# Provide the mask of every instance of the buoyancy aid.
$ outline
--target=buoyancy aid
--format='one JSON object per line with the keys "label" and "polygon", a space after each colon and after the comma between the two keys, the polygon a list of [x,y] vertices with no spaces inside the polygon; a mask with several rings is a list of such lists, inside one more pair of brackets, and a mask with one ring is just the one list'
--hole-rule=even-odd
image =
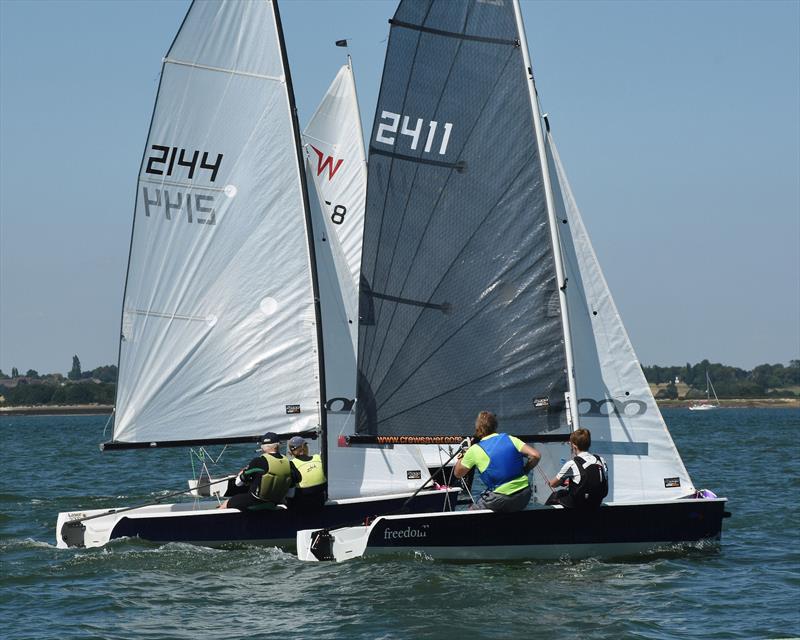
{"label": "buoyancy aid", "polygon": [[264,454],[263,457],[267,462],[268,466],[268,470],[262,474],[258,495],[259,499],[277,504],[283,501],[292,483],[291,464],[287,458],[283,456],[278,458],[270,454]]}
{"label": "buoyancy aid", "polygon": [[600,457],[595,455],[596,462],[588,464],[585,459],[577,455],[573,460],[580,474],[580,483],[571,482],[569,488],[570,505],[577,508],[584,507],[597,507],[608,494],[608,480],[605,463]]}
{"label": "buoyancy aid", "polygon": [[319,454],[316,454],[303,461],[300,457],[293,458],[293,463],[300,473],[302,478],[298,486],[303,489],[309,488],[321,485],[325,483],[326,479],[323,468],[321,457]]}
{"label": "buoyancy aid", "polygon": [[479,473],[488,490],[492,491],[499,486],[524,475],[524,457],[517,449],[507,434],[501,433],[496,436],[481,440],[478,445],[487,455],[490,461],[485,470]]}

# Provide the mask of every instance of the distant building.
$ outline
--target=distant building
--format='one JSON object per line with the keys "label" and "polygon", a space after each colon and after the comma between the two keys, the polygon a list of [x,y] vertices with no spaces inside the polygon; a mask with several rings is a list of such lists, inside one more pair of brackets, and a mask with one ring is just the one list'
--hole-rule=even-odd
{"label": "distant building", "polygon": [[41,382],[38,379],[30,378],[23,376],[17,376],[19,377],[8,379],[0,380],[0,386],[7,388],[14,388],[21,384],[36,384]]}

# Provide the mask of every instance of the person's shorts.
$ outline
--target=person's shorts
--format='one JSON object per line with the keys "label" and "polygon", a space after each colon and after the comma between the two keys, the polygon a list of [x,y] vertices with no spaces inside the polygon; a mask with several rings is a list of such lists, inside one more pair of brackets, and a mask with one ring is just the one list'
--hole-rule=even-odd
{"label": "person's shorts", "polygon": [[545,504],[550,506],[557,505],[561,505],[567,508],[572,508],[574,505],[568,489],[560,489],[560,490],[553,492],[548,498]]}
{"label": "person's shorts", "polygon": [[288,508],[295,510],[317,510],[322,508],[325,503],[325,485],[320,485],[319,487],[315,487],[308,489],[296,489],[294,497],[288,501]]}
{"label": "person's shorts", "polygon": [[508,495],[497,493],[493,491],[484,491],[475,504],[470,507],[471,510],[480,509],[489,509],[496,512],[516,512],[525,509],[530,501],[533,492],[529,486],[512,494]]}

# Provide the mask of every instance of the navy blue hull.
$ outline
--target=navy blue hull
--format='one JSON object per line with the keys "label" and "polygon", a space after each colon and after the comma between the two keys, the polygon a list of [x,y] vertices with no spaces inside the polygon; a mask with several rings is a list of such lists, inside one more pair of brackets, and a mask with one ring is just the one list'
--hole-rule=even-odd
{"label": "navy blue hull", "polygon": [[[283,509],[273,511],[237,512],[212,510],[195,512],[188,511],[183,514],[148,517],[124,517],[119,520],[111,533],[110,538],[135,537],[161,543],[172,542],[186,542],[198,544],[217,545],[232,543],[284,543],[295,544],[297,530],[313,528],[332,528],[355,525],[379,515],[393,513],[404,507],[407,497],[352,503],[327,505],[317,510],[310,511]],[[447,507],[447,492],[417,495],[407,507],[406,511],[421,512],[443,512]],[[451,496],[449,501],[454,502],[455,497]]]}
{"label": "navy blue hull", "polygon": [[447,549],[493,547],[565,547],[577,545],[611,545],[635,547],[652,543],[687,543],[720,538],[726,503],[721,500],[679,500],[668,503],[660,503],[604,506],[589,511],[555,508],[542,508],[513,513],[456,513],[441,515],[427,514],[379,519],[369,535],[368,549],[378,551],[413,549]]}

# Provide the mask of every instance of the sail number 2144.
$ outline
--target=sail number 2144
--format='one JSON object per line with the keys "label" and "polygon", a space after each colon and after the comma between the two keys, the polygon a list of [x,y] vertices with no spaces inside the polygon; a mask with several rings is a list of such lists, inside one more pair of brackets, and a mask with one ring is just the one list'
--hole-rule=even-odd
{"label": "sail number 2144", "polygon": [[147,158],[146,173],[157,175],[164,175],[171,176],[178,166],[188,169],[188,179],[193,179],[195,171],[206,170],[210,173],[210,181],[214,183],[224,155],[219,153],[213,163],[209,161],[209,153],[205,150],[200,158],[200,150],[188,151],[184,148],[172,147],[161,145],[152,145],[151,148],[155,153]]}
{"label": "sail number 2144", "polygon": [[[412,127],[410,116],[385,111],[381,112],[381,122],[378,126],[375,141],[383,144],[394,146],[397,134],[410,137],[410,150],[416,150],[424,137],[424,152],[429,154],[434,148],[439,130],[439,123],[434,120],[428,121],[425,128],[425,121],[418,117]],[[445,155],[448,145],[453,124],[445,121],[442,128],[438,146],[438,155]]]}

